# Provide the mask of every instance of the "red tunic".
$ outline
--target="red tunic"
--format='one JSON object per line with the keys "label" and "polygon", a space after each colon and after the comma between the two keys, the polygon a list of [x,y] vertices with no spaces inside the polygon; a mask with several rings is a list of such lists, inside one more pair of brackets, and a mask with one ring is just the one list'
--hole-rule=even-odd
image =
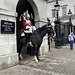
{"label": "red tunic", "polygon": [[[26,25],[26,20],[23,21],[24,31],[29,31],[29,29],[26,29],[27,23]],[[28,26],[33,26],[32,22],[30,20],[30,25]]]}

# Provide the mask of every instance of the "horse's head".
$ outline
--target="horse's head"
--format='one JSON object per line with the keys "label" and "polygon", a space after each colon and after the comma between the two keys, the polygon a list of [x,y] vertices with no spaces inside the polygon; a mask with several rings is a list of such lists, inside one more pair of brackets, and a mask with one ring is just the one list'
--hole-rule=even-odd
{"label": "horse's head", "polygon": [[47,18],[48,23],[47,23],[46,27],[47,25],[47,32],[49,35],[54,34],[54,31],[51,24],[49,19]]}

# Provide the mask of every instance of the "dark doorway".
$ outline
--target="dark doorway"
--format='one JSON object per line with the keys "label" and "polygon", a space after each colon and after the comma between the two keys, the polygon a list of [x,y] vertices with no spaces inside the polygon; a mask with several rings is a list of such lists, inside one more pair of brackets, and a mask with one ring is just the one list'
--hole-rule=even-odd
{"label": "dark doorway", "polygon": [[[27,9],[28,11],[28,12],[30,15],[30,19],[33,25],[35,25],[34,20],[34,12],[32,7],[28,1],[26,0],[19,0],[18,4],[17,5],[16,11],[18,16],[17,17],[17,28],[16,26],[17,32],[17,38],[19,34],[20,35],[23,31],[24,33],[23,22],[23,18],[21,16],[22,13],[23,15],[24,11],[25,13]],[[24,52],[24,53],[28,53],[29,55],[33,55],[33,49],[32,51],[30,47],[27,51],[26,47],[23,48]],[[18,45],[18,40],[17,43]],[[18,47],[17,48],[18,50]]]}

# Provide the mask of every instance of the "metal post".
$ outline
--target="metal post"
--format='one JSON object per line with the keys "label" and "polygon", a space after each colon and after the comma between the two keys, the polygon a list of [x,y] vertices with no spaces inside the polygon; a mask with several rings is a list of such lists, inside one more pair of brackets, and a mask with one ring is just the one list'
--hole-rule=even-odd
{"label": "metal post", "polygon": [[72,13],[70,9],[69,10],[68,14],[69,16],[69,22],[70,30],[70,34],[72,31],[72,26],[71,19],[71,15]]}
{"label": "metal post", "polygon": [[69,22],[70,26],[70,32],[72,32],[72,27],[71,20],[71,16],[69,16],[69,20],[70,24]]}
{"label": "metal post", "polygon": [[61,40],[60,37],[60,23],[59,14],[59,10],[60,6],[58,2],[58,0],[56,0],[56,4],[54,6],[56,10],[56,15],[55,28],[56,35],[55,42],[55,47],[58,48],[59,48]]}
{"label": "metal post", "polygon": [[60,22],[58,12],[57,10],[57,20],[55,22],[55,27],[56,37],[55,42],[55,46],[57,49],[60,45],[60,23],[59,25]]}

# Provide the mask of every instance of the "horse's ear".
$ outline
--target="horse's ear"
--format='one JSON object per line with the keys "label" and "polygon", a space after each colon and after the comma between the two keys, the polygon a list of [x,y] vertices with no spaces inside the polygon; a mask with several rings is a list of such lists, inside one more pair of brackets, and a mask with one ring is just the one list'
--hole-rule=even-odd
{"label": "horse's ear", "polygon": [[47,18],[47,21],[50,22],[50,20],[51,19]]}
{"label": "horse's ear", "polygon": [[52,26],[50,22],[47,24],[47,28],[53,27]]}

